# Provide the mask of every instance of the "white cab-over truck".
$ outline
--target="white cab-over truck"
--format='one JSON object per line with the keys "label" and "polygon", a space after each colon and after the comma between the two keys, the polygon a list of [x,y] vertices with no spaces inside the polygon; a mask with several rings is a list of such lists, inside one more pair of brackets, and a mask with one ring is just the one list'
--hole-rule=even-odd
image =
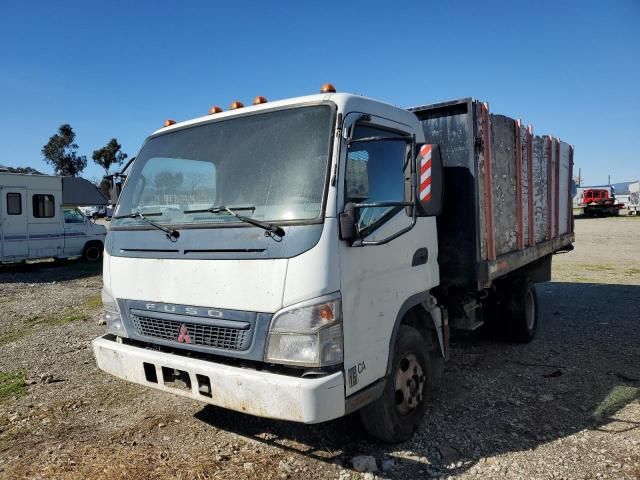
{"label": "white cab-over truck", "polygon": [[486,324],[514,341],[529,342],[537,330],[537,301],[533,283],[550,279],[551,254],[570,248],[574,238],[571,211],[572,147],[551,137],[538,137],[517,121],[488,113],[488,106],[470,98],[406,110],[361,96],[337,93],[328,85],[321,94],[266,103],[260,96],[248,108],[237,102],[226,113],[214,106],[208,116],[178,123],[169,121],[147,139],[128,173],[105,244],[103,301],[108,334],[93,341],[98,367],[120,378],[229,409],[260,416],[309,423],[324,422],[360,409],[364,426],[374,437],[391,442],[407,439],[421,422],[428,396],[449,354],[449,328],[474,329]]}

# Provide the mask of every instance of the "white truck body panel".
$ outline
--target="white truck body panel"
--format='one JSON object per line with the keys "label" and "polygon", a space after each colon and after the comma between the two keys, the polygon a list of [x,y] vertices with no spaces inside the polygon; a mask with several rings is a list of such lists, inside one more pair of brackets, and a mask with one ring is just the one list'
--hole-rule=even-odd
{"label": "white truck body panel", "polygon": [[282,307],[282,299],[285,282],[287,259],[269,260],[232,260],[216,261],[127,258],[113,256],[105,257],[105,262],[109,261],[110,283],[113,295],[118,298],[176,304],[273,313]]}

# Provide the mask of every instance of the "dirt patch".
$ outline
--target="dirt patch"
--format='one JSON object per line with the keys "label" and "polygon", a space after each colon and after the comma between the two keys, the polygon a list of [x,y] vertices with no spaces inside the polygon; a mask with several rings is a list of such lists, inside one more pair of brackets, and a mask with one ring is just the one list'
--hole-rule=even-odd
{"label": "dirt patch", "polygon": [[363,478],[350,464],[355,455],[373,456],[382,478],[402,479],[435,477],[476,478],[640,478],[640,311],[640,220],[611,218],[576,220],[576,251],[554,257],[553,282],[537,286],[541,312],[539,335],[529,346],[490,342],[478,336],[455,338],[443,388],[435,394],[421,430],[410,441],[396,446],[374,444],[363,435],[356,415],[313,427],[256,418],[139,387],[104,374],[96,368],[89,343],[105,329],[98,325],[101,282],[97,268],[76,263],[22,269],[0,270],[0,334],[27,329],[26,334],[0,344],[0,370],[10,376],[23,371],[23,388],[0,402],[0,475],[4,478],[198,478]]}

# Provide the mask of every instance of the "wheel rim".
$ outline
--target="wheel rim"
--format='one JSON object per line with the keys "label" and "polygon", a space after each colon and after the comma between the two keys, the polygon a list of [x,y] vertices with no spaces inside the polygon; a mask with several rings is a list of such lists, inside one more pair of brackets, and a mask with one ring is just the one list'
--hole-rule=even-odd
{"label": "wheel rim", "polygon": [[87,260],[92,261],[94,261],[98,259],[100,255],[100,251],[97,247],[93,246],[87,249],[86,256]]}
{"label": "wheel rim", "polygon": [[423,396],[423,390],[426,379],[422,368],[415,354],[409,352],[400,361],[396,372],[395,383],[395,401],[398,412],[402,415],[406,415],[410,413],[422,402]]}
{"label": "wheel rim", "polygon": [[529,288],[526,293],[525,299],[526,317],[526,325],[528,330],[531,331],[533,330],[535,322],[535,304],[532,290]]}

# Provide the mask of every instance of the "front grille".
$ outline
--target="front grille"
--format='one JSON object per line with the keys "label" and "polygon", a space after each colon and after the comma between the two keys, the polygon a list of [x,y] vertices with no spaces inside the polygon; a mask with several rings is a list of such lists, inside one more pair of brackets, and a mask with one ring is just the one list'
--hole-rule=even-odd
{"label": "front grille", "polygon": [[182,322],[171,320],[144,317],[130,314],[131,320],[136,331],[139,335],[171,341],[178,343],[180,332],[182,324],[186,327],[189,339],[185,344],[218,348],[229,350],[246,350],[249,346],[250,335],[250,330],[193,323]]}

